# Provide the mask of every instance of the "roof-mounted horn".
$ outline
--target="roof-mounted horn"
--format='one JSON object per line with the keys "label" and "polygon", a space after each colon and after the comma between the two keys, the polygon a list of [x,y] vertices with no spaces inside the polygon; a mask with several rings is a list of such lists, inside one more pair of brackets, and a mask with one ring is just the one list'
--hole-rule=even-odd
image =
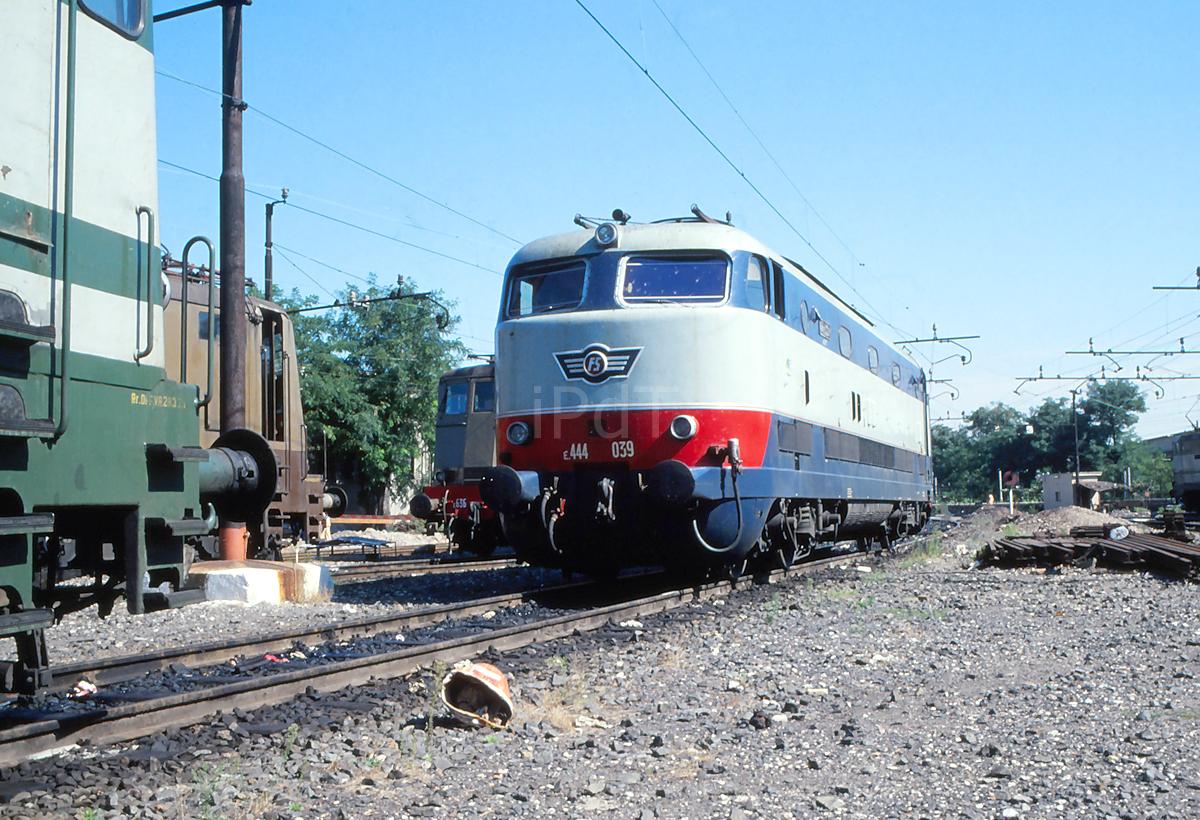
{"label": "roof-mounted horn", "polygon": [[693,203],[691,207],[691,213],[702,222],[713,224],[719,224],[732,225],[731,213],[726,211],[726,219],[722,221],[709,216],[702,211],[697,204]]}

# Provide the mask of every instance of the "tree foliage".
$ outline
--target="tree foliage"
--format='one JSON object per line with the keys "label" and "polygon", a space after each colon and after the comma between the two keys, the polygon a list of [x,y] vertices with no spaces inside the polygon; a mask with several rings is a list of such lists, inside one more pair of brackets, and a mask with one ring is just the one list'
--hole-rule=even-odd
{"label": "tree foliage", "polygon": [[[339,306],[328,310],[293,314],[303,402],[312,453],[319,453],[323,438],[327,443],[331,473],[353,471],[362,481],[369,497],[360,500],[370,508],[379,504],[391,484],[411,479],[412,465],[433,448],[438,377],[467,354],[461,343],[444,334],[457,320],[440,306],[440,294],[433,294],[437,301],[421,298],[402,298],[416,293],[411,283],[401,279],[395,288],[347,286],[338,293]],[[289,309],[320,305],[318,297],[302,297],[294,290],[291,297],[279,300]]]}
{"label": "tree foliage", "polygon": [[[1018,472],[1022,486],[1031,486],[1040,474],[1072,471],[1075,467],[1075,426],[1070,399],[1049,399],[1026,413],[999,403],[980,408],[966,416],[966,424],[956,429],[937,424],[932,428],[934,469],[943,497],[955,500],[979,500],[995,492],[997,470]],[[1077,402],[1080,471],[1102,471],[1104,479],[1123,482],[1126,468],[1131,470],[1134,491],[1148,491],[1155,496],[1170,495],[1171,461],[1145,446],[1132,430],[1147,405],[1141,392],[1132,382],[1092,382]]]}

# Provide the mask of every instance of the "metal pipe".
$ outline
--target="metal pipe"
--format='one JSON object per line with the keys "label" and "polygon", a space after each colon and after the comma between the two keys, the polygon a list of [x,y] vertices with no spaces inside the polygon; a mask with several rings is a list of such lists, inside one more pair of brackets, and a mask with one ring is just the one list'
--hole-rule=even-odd
{"label": "metal pipe", "polygon": [[154,15],[153,20],[154,23],[162,22],[199,11],[215,7],[222,4],[222,0],[208,0],[202,2],[170,11]]}
{"label": "metal pipe", "polygon": [[208,251],[209,293],[207,320],[208,324],[209,362],[207,391],[203,400],[197,400],[197,408],[205,406],[211,401],[212,383],[211,350],[213,331],[213,310],[214,306],[213,283],[215,275],[215,250],[210,240],[203,236],[197,236],[190,239],[184,247],[182,257],[183,280],[181,299],[182,306],[181,323],[181,354],[180,381],[187,383],[187,355],[189,318],[188,277],[189,265],[188,261],[191,248],[198,243],[203,243]]}
{"label": "metal pipe", "polygon": [[59,383],[59,420],[53,436],[56,440],[64,435],[68,428],[68,409],[69,357],[71,346],[71,318],[72,295],[70,279],[69,242],[70,224],[73,218],[74,183],[75,104],[76,67],[77,3],[68,3],[67,83],[66,125],[64,173],[64,208],[62,236],[59,258],[63,293]]}

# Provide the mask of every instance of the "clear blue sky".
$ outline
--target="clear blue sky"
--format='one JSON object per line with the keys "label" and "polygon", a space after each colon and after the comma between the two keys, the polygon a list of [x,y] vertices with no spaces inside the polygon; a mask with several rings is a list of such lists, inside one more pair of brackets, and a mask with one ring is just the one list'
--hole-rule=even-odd
{"label": "clear blue sky", "polygon": [[[1153,284],[1194,284],[1200,250],[1200,4],[1187,2],[937,3],[753,2],[737,3],[657,2],[795,183],[810,207],[763,152],[700,70],[652,0],[585,2],[836,269],[832,271],[715,153],[572,0],[541,3],[258,0],[245,10],[245,98],[253,105],[521,242],[569,229],[573,214],[603,215],[620,206],[641,220],[680,215],[694,202],[711,212],[733,211],[734,222],[803,264],[884,325],[887,335],[980,334],[972,364],[939,363],[933,376],[953,378],[962,398],[937,397],[934,415],[958,414],[997,399],[1024,407],[1046,395],[1065,395],[1071,383],[1039,382],[1013,395],[1017,375],[1092,372],[1101,361],[1062,354],[1095,338],[1098,348],[1168,349],[1189,333],[1188,349],[1200,349],[1200,293],[1155,294]],[[457,300],[465,343],[490,353],[500,278],[517,245],[352,165],[252,112],[246,112],[247,187],[269,194],[288,185],[293,202],[477,264],[482,270],[288,209],[276,211],[276,243],[360,276],[374,271],[385,283],[400,273]],[[219,175],[219,100],[161,75],[157,81],[160,159]],[[219,12],[210,11],[156,26],[158,68],[210,88],[219,88]],[[161,167],[163,241],[176,253],[190,234],[218,232],[216,183]],[[1140,427],[1145,436],[1185,429],[1200,381],[1167,383]],[[263,200],[247,198],[247,274],[261,284]],[[282,286],[321,293],[312,281],[278,258],[275,277]],[[1157,360],[1154,372],[1200,374],[1200,355]],[[332,291],[348,278],[293,254],[291,259]],[[924,346],[918,351],[934,360],[951,351]],[[1147,357],[1124,357],[1122,376]],[[159,0],[158,11],[185,3]]]}

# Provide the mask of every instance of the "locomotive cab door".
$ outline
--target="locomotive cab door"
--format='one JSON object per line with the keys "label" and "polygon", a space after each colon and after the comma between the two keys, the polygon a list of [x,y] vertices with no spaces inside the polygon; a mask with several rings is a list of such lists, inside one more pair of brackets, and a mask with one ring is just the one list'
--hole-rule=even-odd
{"label": "locomotive cab door", "polygon": [[435,438],[435,470],[444,473],[447,483],[457,481],[461,476],[467,444],[468,416],[470,397],[470,382],[463,378],[441,381],[439,386],[438,407]]}
{"label": "locomotive cab door", "polygon": [[490,378],[473,380],[470,410],[467,419],[463,462],[465,478],[477,478],[479,469],[493,465],[495,461],[496,438],[495,433],[495,408],[494,381]]}

